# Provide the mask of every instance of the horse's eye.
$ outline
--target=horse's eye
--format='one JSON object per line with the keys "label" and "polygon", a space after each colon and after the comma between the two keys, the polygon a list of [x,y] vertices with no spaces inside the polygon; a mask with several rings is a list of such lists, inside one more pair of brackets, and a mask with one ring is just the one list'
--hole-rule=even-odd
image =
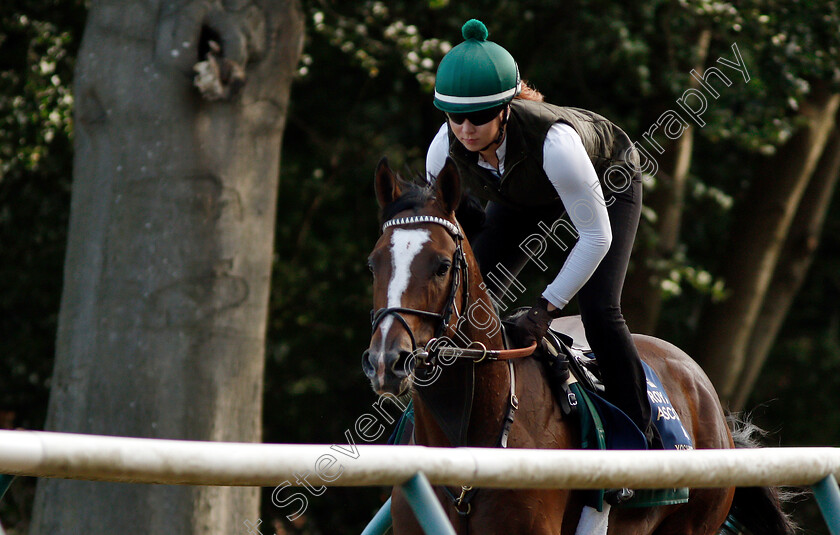
{"label": "horse's eye", "polygon": [[369,260],[367,263],[367,268],[371,271],[369,272],[374,273],[374,269],[373,262]]}
{"label": "horse's eye", "polygon": [[437,276],[441,277],[445,276],[448,272],[451,266],[451,263],[447,261],[441,263],[436,272]]}

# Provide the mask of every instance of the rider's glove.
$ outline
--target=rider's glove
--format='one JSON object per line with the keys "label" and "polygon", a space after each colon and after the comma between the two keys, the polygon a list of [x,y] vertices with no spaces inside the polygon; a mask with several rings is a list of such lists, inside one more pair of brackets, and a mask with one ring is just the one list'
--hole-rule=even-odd
{"label": "rider's glove", "polygon": [[513,341],[519,347],[528,347],[535,341],[540,341],[545,335],[552,320],[561,315],[561,309],[556,309],[549,312],[547,308],[549,303],[544,297],[540,297],[535,305],[525,314],[516,319],[513,335]]}

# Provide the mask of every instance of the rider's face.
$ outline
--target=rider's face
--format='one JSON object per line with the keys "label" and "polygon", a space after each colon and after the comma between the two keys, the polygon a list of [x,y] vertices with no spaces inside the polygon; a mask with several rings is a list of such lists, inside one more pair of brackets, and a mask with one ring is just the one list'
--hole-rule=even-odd
{"label": "rider's face", "polygon": [[501,125],[502,113],[501,110],[496,117],[487,123],[476,126],[467,118],[460,125],[449,117],[449,126],[456,137],[464,146],[468,150],[472,152],[478,151],[493,142],[497,138]]}

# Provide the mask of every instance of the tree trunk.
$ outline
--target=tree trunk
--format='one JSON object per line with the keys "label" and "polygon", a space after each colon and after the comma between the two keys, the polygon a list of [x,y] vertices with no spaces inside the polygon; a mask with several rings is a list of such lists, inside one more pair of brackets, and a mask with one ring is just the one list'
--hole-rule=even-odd
{"label": "tree trunk", "polygon": [[622,309],[633,332],[643,334],[654,335],[662,305],[662,293],[661,284],[663,277],[661,265],[662,261],[672,258],[678,244],[686,187],[694,140],[694,128],[688,128],[678,140],[666,147],[666,151],[659,161],[660,169],[656,176],[658,186],[643,202],[657,214],[657,218],[653,226],[657,241],[650,249],[635,251],[635,257],[640,259],[637,268],[629,273],[624,288],[622,300]]}
{"label": "tree trunk", "polygon": [[787,238],[747,347],[744,367],[732,403],[733,410],[743,409],[793,301],[805,279],[820,241],[824,222],[840,176],[840,130],[836,125],[832,133],[800,203]]}
{"label": "tree trunk", "polygon": [[779,148],[775,156],[763,162],[743,201],[737,208],[724,258],[723,275],[730,296],[721,302],[708,305],[702,313],[693,354],[715,384],[722,399],[728,402],[734,395],[739,376],[745,365],[747,345],[795,212],[832,129],[840,95],[830,94],[821,87],[815,87],[810,98],[802,103],[802,115],[808,122],[787,143]]}
{"label": "tree trunk", "polygon": [[[93,2],[78,57],[75,85],[76,112],[74,178],[69,235],[47,430],[154,438],[255,442],[261,439],[264,350],[281,143],[290,89],[302,45],[303,23],[298,0],[245,2],[233,0],[175,2],[104,0]],[[32,530],[34,534],[177,533],[228,534],[241,532],[244,521],[257,519],[259,498],[258,489],[159,486],[44,480],[38,484]],[[193,85],[193,66],[210,52],[220,68],[218,100],[206,100]],[[238,75],[244,75],[245,86],[238,91]],[[221,46],[213,53],[210,39]]]}
{"label": "tree trunk", "polygon": [[[644,203],[658,215],[654,227],[657,241],[653,250],[641,251],[636,255],[644,260],[628,276],[623,299],[623,309],[634,332],[653,335],[655,331],[662,305],[661,270],[658,266],[661,260],[672,258],[679,241],[686,186],[692,157],[695,128],[691,127],[682,133],[679,139],[670,144],[660,161],[659,171],[657,175],[657,187]],[[707,28],[700,32],[697,42],[697,58],[694,70],[702,72],[707,58],[711,34]],[[693,76],[689,87],[697,90],[700,84]]]}

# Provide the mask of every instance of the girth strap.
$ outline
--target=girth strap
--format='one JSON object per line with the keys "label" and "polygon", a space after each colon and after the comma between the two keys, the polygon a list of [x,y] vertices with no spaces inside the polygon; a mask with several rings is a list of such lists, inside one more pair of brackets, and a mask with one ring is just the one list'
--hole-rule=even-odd
{"label": "girth strap", "polygon": [[515,414],[519,407],[519,401],[517,396],[515,387],[516,385],[514,364],[512,360],[508,360],[508,364],[510,377],[510,394],[508,408],[504,421],[501,435],[499,441],[500,447],[507,449],[508,437],[515,418]]}

